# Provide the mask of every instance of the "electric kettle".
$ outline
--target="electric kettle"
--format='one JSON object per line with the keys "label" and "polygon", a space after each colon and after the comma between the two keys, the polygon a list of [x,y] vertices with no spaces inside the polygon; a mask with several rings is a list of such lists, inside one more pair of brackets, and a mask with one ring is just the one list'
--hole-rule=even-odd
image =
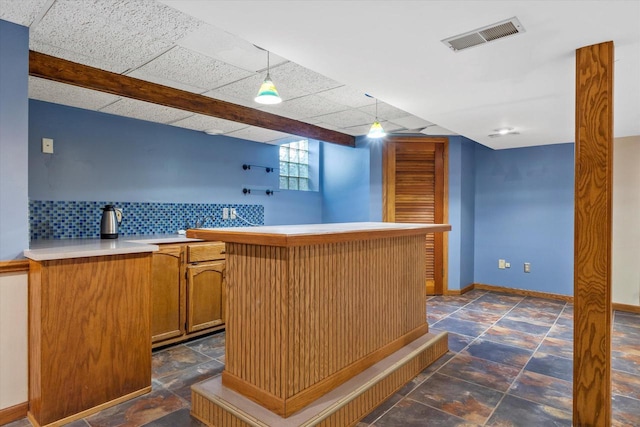
{"label": "electric kettle", "polygon": [[102,215],[100,229],[100,235],[101,239],[114,239],[118,238],[118,227],[122,219],[122,210],[116,208],[112,205],[108,204],[101,208],[103,212]]}

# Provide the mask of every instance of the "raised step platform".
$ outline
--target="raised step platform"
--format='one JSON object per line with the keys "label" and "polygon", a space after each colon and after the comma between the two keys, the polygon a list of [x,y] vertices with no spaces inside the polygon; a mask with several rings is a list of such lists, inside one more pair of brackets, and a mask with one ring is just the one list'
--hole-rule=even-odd
{"label": "raised step platform", "polygon": [[355,424],[410,380],[448,351],[448,333],[444,332],[437,335],[428,333],[415,340],[344,383],[287,418],[283,418],[223,385],[220,376],[213,378],[192,386],[192,415],[209,426],[220,427],[291,427],[314,426],[350,426]]}

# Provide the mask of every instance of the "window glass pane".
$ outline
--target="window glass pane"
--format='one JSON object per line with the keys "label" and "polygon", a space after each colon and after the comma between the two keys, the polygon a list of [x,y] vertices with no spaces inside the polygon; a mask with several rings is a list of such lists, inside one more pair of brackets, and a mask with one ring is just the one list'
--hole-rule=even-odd
{"label": "window glass pane", "polygon": [[288,182],[290,191],[291,190],[298,190],[298,178],[289,177],[289,182]]}
{"label": "window glass pane", "polygon": [[280,183],[279,188],[282,189],[288,189],[288,178],[286,177],[281,176],[280,179]]}
{"label": "window glass pane", "polygon": [[306,164],[308,164],[308,151],[299,151],[299,163]]}
{"label": "window glass pane", "polygon": [[291,162],[295,162],[297,163],[299,161],[298,150],[291,149],[289,152],[289,161]]}
{"label": "window glass pane", "polygon": [[[309,164],[308,140],[300,140],[279,146],[279,168],[280,182],[279,184],[281,189],[298,190],[309,191],[310,187],[309,176]],[[303,177],[300,179],[297,177]]]}
{"label": "window glass pane", "polygon": [[280,145],[279,156],[280,160],[283,161],[288,161],[289,157],[289,150],[287,146],[286,145],[282,145],[281,147]]}

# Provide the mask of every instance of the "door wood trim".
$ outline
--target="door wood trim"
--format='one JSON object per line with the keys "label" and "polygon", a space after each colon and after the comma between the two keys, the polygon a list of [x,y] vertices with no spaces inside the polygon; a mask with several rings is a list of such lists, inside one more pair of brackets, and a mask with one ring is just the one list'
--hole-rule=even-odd
{"label": "door wood trim", "polygon": [[613,139],[613,102],[614,50],[613,41],[576,49],[575,162],[574,309],[573,414],[573,425],[611,426],[611,354],[612,298],[611,273]]}
{"label": "door wood trim", "polygon": [[[449,141],[447,137],[411,136],[393,136],[385,139],[382,156],[382,216],[384,222],[395,222],[395,214],[394,205],[390,202],[395,200],[395,167],[396,161],[395,150],[391,149],[396,142],[417,143],[433,143],[437,146],[436,159],[436,168],[442,168],[442,182],[441,207],[436,204],[437,214],[442,214],[442,223],[448,223],[449,163]],[[441,280],[441,289],[436,289],[436,293],[443,294],[448,293],[448,233],[436,233],[434,237],[443,250],[435,252],[437,266],[439,261],[442,265]],[[436,172],[436,179],[440,178]]]}
{"label": "door wood trim", "polygon": [[29,55],[29,75],[45,79],[138,100],[246,124],[346,146],[355,147],[355,137],[350,135],[266,112],[166,86],[99,69],[30,50]]}

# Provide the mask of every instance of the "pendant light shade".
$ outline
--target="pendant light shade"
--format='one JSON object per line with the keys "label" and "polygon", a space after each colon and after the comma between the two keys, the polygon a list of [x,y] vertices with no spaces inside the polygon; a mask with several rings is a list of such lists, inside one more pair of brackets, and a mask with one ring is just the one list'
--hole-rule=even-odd
{"label": "pendant light shade", "polygon": [[267,50],[267,74],[265,79],[261,85],[256,97],[254,99],[255,102],[262,104],[278,104],[282,101],[274,84],[270,77],[269,68],[270,68],[269,61],[269,53]]}
{"label": "pendant light shade", "polygon": [[367,135],[368,138],[372,138],[377,139],[386,136],[386,133],[383,128],[381,124],[377,119],[371,126],[369,131]]}
{"label": "pendant light shade", "polygon": [[376,103],[376,118],[374,122],[371,126],[369,131],[367,135],[368,138],[377,139],[382,138],[387,135],[378,119],[377,114],[377,106],[378,102],[376,97],[375,101]]}

